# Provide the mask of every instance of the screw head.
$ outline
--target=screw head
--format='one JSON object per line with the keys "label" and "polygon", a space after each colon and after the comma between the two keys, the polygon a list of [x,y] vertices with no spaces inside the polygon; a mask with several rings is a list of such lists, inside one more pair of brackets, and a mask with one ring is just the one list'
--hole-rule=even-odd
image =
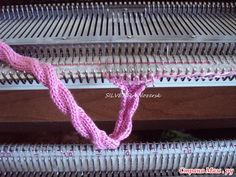
{"label": "screw head", "polygon": [[130,39],[133,37],[130,35],[128,35],[127,38]]}

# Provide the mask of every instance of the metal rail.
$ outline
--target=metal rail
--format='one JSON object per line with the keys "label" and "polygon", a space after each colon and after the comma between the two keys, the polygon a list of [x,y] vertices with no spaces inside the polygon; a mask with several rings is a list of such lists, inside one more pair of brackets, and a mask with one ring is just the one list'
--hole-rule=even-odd
{"label": "metal rail", "polygon": [[[170,76],[167,80],[172,80],[171,75],[197,73],[201,74],[216,73],[226,73],[233,72],[230,77],[217,78],[212,82],[199,82],[199,86],[206,86],[235,85],[235,78],[233,73],[236,69],[235,64],[236,42],[236,7],[235,3],[217,3],[213,2],[207,3],[201,2],[197,3],[191,2],[134,2],[86,3],[46,4],[5,6],[0,7],[0,40],[10,44],[18,53],[37,58],[43,62],[49,63],[55,66],[58,74],[58,77],[66,82],[88,84],[88,89],[93,82],[100,85],[96,87],[104,88],[103,83],[105,79],[103,74],[108,72],[111,76],[122,75],[127,75],[128,77],[139,76],[147,76],[151,73],[156,74],[163,72]],[[33,84],[35,79],[26,73],[15,71],[2,63],[0,70],[0,89],[4,89],[9,88],[9,83],[15,88],[24,88],[26,86],[13,86],[20,84],[31,84],[30,89],[39,88],[37,85]],[[177,86],[181,86],[181,79],[184,80],[183,76],[175,82]],[[192,81],[187,84],[183,82],[183,86],[192,86]],[[165,86],[175,86],[171,82]],[[74,88],[84,88],[79,86],[71,86]],[[195,84],[196,78],[192,78]]]}

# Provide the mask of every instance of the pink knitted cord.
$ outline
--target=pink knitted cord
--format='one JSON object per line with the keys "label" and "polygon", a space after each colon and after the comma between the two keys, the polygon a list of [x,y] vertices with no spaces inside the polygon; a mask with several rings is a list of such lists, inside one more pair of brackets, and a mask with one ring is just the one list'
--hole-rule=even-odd
{"label": "pink knitted cord", "polygon": [[80,106],[78,106],[74,98],[71,93],[63,84],[57,77],[57,75],[53,67],[49,64],[41,63],[36,59],[20,55],[14,52],[13,49],[4,43],[0,43],[0,61],[6,62],[15,69],[20,71],[24,71],[33,75],[45,86],[49,88],[50,94],[53,101],[56,105],[58,109],[71,118],[72,123],[77,132],[82,136],[90,140],[94,144],[97,149],[114,149],[118,147],[121,141],[128,137],[130,135],[132,128],[132,118],[138,106],[139,102],[139,98],[142,92],[145,88],[145,81],[138,84],[128,84],[120,79],[112,79],[111,81],[118,86],[119,86],[122,92],[122,98],[120,107],[121,107],[114,131],[111,135],[107,135],[104,131],[100,130],[91,119]]}
{"label": "pink knitted cord", "polygon": [[0,61],[3,61],[7,63],[17,70],[24,71],[33,75],[45,86],[49,88],[50,94],[53,101],[56,105],[58,109],[71,118],[72,123],[77,132],[82,136],[88,139],[90,139],[97,149],[114,149],[118,147],[121,141],[128,137],[130,135],[132,128],[132,118],[138,106],[139,102],[139,98],[142,92],[145,88],[148,83],[153,81],[154,79],[158,79],[162,77],[173,78],[218,78],[236,75],[236,70],[220,73],[213,72],[203,73],[181,74],[174,74],[158,73],[155,75],[151,74],[150,78],[143,78],[141,82],[137,77],[131,84],[121,78],[110,78],[108,79],[121,89],[122,96],[119,114],[113,133],[110,135],[108,135],[97,127],[89,116],[85,112],[80,106],[78,106],[71,93],[63,84],[57,77],[56,73],[51,64],[41,63],[36,59],[20,55],[16,53],[6,44],[0,42]]}

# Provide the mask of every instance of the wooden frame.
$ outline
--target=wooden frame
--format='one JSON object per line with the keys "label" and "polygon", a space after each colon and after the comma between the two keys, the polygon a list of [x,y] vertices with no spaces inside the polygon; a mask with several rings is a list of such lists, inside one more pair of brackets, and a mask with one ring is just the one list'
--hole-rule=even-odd
{"label": "wooden frame", "polygon": [[[209,88],[154,88],[146,89],[143,96],[141,99],[139,107],[134,117],[135,128],[140,130],[153,129],[186,128],[236,128],[236,87],[211,87]],[[15,123],[55,123],[60,122],[69,123],[70,119],[59,112],[51,100],[47,90],[40,90],[36,91],[0,91],[0,125]],[[101,89],[91,90],[72,90],[72,92],[77,101],[101,128],[112,129],[117,118],[119,109],[120,98],[106,98],[109,93],[114,95],[119,93],[119,89]],[[144,98],[151,95],[156,95],[158,98]]]}

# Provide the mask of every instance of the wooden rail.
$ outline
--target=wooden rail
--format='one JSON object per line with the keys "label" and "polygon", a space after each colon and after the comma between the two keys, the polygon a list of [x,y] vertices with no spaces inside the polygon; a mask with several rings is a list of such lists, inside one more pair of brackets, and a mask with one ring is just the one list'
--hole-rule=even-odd
{"label": "wooden rail", "polygon": [[[236,87],[213,87],[211,88],[158,88],[147,89],[141,99],[139,107],[134,117],[134,121],[136,128],[141,129],[186,128],[206,128],[229,127],[236,127]],[[42,90],[38,91],[0,91],[0,123],[8,123],[53,123],[60,122],[69,123],[69,118],[60,113],[51,100],[47,90]],[[82,106],[89,115],[99,124],[106,127],[111,128],[117,118],[119,109],[120,98],[118,98],[119,90],[117,89],[101,89],[91,90],[72,90],[72,92],[80,106]],[[111,98],[112,95],[117,98]]]}

